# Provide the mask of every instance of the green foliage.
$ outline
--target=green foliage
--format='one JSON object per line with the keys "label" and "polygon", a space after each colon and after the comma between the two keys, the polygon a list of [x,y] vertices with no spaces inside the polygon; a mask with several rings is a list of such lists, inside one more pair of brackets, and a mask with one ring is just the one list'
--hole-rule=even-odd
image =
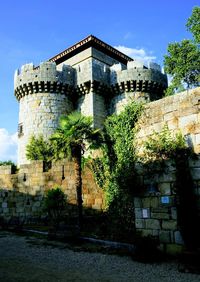
{"label": "green foliage", "polygon": [[173,81],[165,91],[164,90],[165,96],[170,96],[175,94],[175,92],[178,93],[185,91],[185,89],[183,85],[181,84],[177,84]]}
{"label": "green foliage", "polygon": [[0,166],[14,165],[16,165],[10,160],[6,161],[0,161]]}
{"label": "green foliage", "polygon": [[59,186],[58,186],[53,189],[47,191],[46,196],[44,202],[45,210],[47,211],[50,218],[50,219],[55,226],[59,226],[58,225],[62,219],[67,206],[67,201],[66,196],[62,190]]}
{"label": "green foliage", "polygon": [[35,136],[33,136],[31,137],[29,142],[27,146],[26,147],[26,156],[28,160],[38,160],[49,161],[52,159],[53,153],[53,148],[51,142],[47,141],[46,142],[41,134],[37,139]]}
{"label": "green foliage", "polygon": [[84,163],[82,160],[82,156],[86,149],[90,149],[97,148],[98,145],[100,145],[101,138],[100,129],[94,129],[92,126],[93,121],[92,121],[91,117],[86,117],[81,114],[82,113],[76,112],[71,113],[71,114],[61,117],[60,122],[60,126],[55,132],[50,139],[52,143],[53,151],[53,158],[57,160],[72,156],[75,166],[75,176],[76,174],[75,188],[77,192],[77,198],[79,223],[79,227],[81,228],[82,222],[82,174],[81,167]]}
{"label": "green foliage", "polygon": [[104,131],[103,156],[95,159],[91,163],[91,167],[98,185],[104,189],[109,217],[110,223],[109,225],[115,235],[126,234],[132,234],[134,225],[133,196],[134,189],[136,185],[135,173],[135,168],[136,154],[134,145],[134,141],[136,130],[136,123],[142,111],[142,105],[134,101],[125,107],[124,111],[119,114],[108,117],[105,123]]}
{"label": "green foliage", "polygon": [[187,29],[192,33],[194,38],[195,42],[199,44],[200,42],[200,7],[198,6],[196,6],[195,8],[194,6],[191,17],[190,16],[186,24]]}
{"label": "green foliage", "polygon": [[86,117],[81,114],[82,113],[76,112],[71,113],[71,114],[61,117],[60,122],[60,126],[52,136],[50,139],[53,145],[54,151],[54,159],[62,159],[73,155],[74,148],[79,148],[83,154],[86,148],[86,143],[89,148],[94,148],[98,146],[101,138],[100,130],[92,128],[93,121],[91,117]]}
{"label": "green foliage", "polygon": [[158,133],[154,132],[154,134],[148,138],[148,140],[144,142],[145,154],[145,158],[148,160],[166,159],[170,158],[174,158],[174,157],[178,151],[182,150],[187,149],[187,144],[186,146],[185,140],[181,132],[179,132],[174,135],[171,133],[167,125],[165,125],[162,130],[162,131]]}
{"label": "green foliage", "polygon": [[127,199],[128,198],[124,199],[126,194],[133,191],[134,181],[134,166],[136,158],[134,144],[134,139],[136,131],[135,126],[138,119],[141,113],[142,109],[142,105],[136,102],[132,102],[124,108],[126,109],[118,115],[113,115],[107,118],[105,123],[104,134],[103,157],[95,159],[92,163],[92,169],[98,184],[103,188],[106,194],[106,198],[108,207],[114,206],[118,205],[118,211],[124,206],[125,208]]}
{"label": "green foliage", "polygon": [[164,59],[165,70],[168,74],[172,75],[173,79],[172,80],[172,84],[171,88],[178,89],[183,83],[187,83],[187,88],[200,85],[200,51],[196,45],[189,40],[184,40],[179,43],[178,42],[169,44],[167,50],[168,54],[164,56],[165,60]]}
{"label": "green foliage", "polygon": [[186,26],[188,30],[192,32],[195,40],[194,41],[185,39],[180,42],[170,43],[167,50],[168,54],[164,56],[164,63],[165,71],[172,76],[172,82],[170,86],[166,91],[166,95],[171,95],[178,92],[184,88],[186,83],[187,89],[196,86],[200,86],[200,51],[199,47],[200,39],[200,7],[195,7],[190,18],[188,20]]}

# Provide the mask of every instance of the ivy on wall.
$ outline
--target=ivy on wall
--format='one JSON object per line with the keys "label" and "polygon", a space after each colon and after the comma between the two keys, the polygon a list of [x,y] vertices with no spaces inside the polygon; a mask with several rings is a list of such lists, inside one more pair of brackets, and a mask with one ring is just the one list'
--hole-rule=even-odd
{"label": "ivy on wall", "polygon": [[142,112],[143,107],[142,104],[133,101],[125,107],[124,111],[117,115],[114,114],[106,119],[103,133],[104,139],[104,143],[102,147],[102,156],[91,161],[91,167],[98,185],[103,188],[106,198],[107,209],[110,220],[117,230],[123,234],[131,232],[134,226],[133,196],[134,188],[136,187],[135,164],[137,158],[134,143],[135,136],[137,131],[136,124]]}

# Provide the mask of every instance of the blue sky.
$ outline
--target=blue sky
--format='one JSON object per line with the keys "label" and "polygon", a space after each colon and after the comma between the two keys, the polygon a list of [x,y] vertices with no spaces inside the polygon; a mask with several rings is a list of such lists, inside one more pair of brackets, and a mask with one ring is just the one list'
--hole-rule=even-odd
{"label": "blue sky", "polygon": [[16,150],[17,138],[16,134],[18,121],[18,103],[13,94],[13,77],[15,69],[19,68],[23,64],[32,62],[36,64],[46,60],[51,57],[87,36],[87,35],[92,34],[111,45],[119,48],[131,56],[146,59],[151,59],[162,65],[163,61],[163,57],[166,52],[168,43],[181,40],[185,38],[190,38],[190,34],[186,30],[185,25],[187,18],[191,15],[193,6],[200,6],[200,0],[125,0],[121,1],[117,0],[103,0],[99,1],[89,0],[59,0],[55,1],[51,0],[22,0],[15,1],[7,0],[0,3],[0,62],[0,160],[12,159],[16,161]]}

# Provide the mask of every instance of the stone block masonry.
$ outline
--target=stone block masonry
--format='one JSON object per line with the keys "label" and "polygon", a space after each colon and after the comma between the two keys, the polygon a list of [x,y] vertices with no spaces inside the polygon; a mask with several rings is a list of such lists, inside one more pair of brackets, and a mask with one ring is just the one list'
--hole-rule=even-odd
{"label": "stone block masonry", "polygon": [[144,113],[140,120],[138,124],[139,130],[137,137],[138,147],[141,154],[143,150],[142,144],[147,137],[151,135],[155,132],[159,133],[163,128],[166,123],[171,132],[176,133],[180,132],[184,135],[187,142],[190,147],[192,147],[195,153],[200,153],[200,88],[197,88],[187,91],[171,96],[162,99],[146,104]]}
{"label": "stone block masonry", "polygon": [[[47,172],[43,172],[43,161],[34,161],[30,164],[22,165],[18,174],[11,174],[11,166],[0,167],[0,215],[4,217],[7,220],[13,217],[18,217],[28,222],[36,218],[43,218],[46,216],[43,203],[46,191],[58,185],[60,186],[66,195],[69,206],[68,213],[71,216],[77,216],[77,196],[75,188],[75,175],[73,163],[66,161],[57,162],[52,164],[52,168]],[[102,211],[105,205],[104,200],[103,192],[95,183],[92,175],[90,171],[86,170],[83,174],[83,185],[82,189],[83,205],[83,209],[93,214],[96,211]]]}
{"label": "stone block masonry", "polygon": [[46,140],[53,133],[58,126],[60,116],[70,112],[72,108],[71,102],[69,100],[65,95],[59,95],[55,93],[38,93],[36,94],[29,95],[21,98],[20,102],[19,119],[19,126],[21,126],[21,132],[19,132],[18,146],[18,163],[21,164],[28,163],[26,156],[26,146],[29,142],[31,136],[35,135],[36,136],[42,135]]}

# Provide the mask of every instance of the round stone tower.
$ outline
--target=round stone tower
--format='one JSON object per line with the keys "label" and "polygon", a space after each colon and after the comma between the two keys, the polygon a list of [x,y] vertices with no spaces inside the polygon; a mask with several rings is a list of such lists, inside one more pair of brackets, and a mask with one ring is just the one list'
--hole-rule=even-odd
{"label": "round stone tower", "polygon": [[161,72],[161,68],[157,63],[150,62],[147,68],[141,61],[134,60],[127,63],[127,69],[123,69],[121,64],[116,64],[111,67],[110,80],[111,87],[114,94],[112,100],[111,98],[110,111],[112,113],[119,113],[124,107],[132,99],[139,101],[148,102],[156,100],[162,98],[164,95],[164,91],[168,85],[167,79],[167,75]]}
{"label": "round stone tower", "polygon": [[41,134],[47,139],[55,130],[58,126],[59,119],[61,115],[72,111],[72,104],[69,98],[70,94],[73,92],[74,74],[74,70],[69,66],[65,65],[64,64],[61,71],[57,71],[55,62],[45,62],[36,67],[32,64],[23,65],[20,71],[18,69],[15,73],[14,85],[16,98],[19,102],[19,106],[18,145],[18,165],[25,164],[29,162],[26,157],[26,145],[28,144],[29,140],[32,135],[38,136]]}

